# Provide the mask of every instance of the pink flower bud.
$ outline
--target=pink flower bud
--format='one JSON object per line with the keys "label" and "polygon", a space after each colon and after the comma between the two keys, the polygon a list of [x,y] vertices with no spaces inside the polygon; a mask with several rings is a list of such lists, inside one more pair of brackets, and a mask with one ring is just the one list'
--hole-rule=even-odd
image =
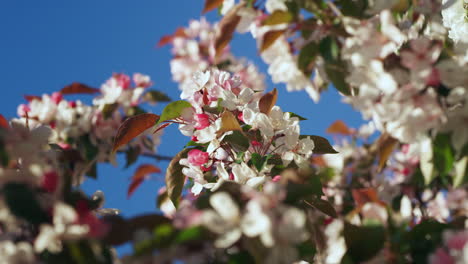
{"label": "pink flower bud", "polygon": [[63,97],[63,95],[59,92],[54,92],[51,96],[51,100],[57,105],[62,101]]}
{"label": "pink flower bud", "polygon": [[130,88],[131,81],[129,76],[124,74],[114,74],[113,78],[114,77],[116,79],[118,86],[122,87],[125,91],[126,90]]}
{"label": "pink flower bud", "polygon": [[189,163],[196,166],[200,166],[203,164],[207,163],[209,159],[209,154],[206,152],[201,151],[197,149],[193,149],[188,152],[188,159]]}
{"label": "pink flower bud", "polygon": [[44,174],[42,178],[42,182],[41,185],[44,190],[51,193],[55,191],[58,185],[59,180],[59,176],[58,175],[55,171],[51,171]]}
{"label": "pink flower bud", "polygon": [[237,117],[240,121],[244,122],[243,116],[243,112],[239,112],[237,116]]}
{"label": "pink flower bud", "polygon": [[194,118],[196,123],[195,128],[195,129],[200,130],[205,128],[209,126],[210,125],[209,116],[206,114],[196,114]]}
{"label": "pink flower bud", "polygon": [[191,139],[192,141],[197,142],[198,140],[199,139],[195,136],[192,136]]}
{"label": "pink flower bud", "polygon": [[70,108],[75,108],[77,105],[78,104],[74,101],[70,101],[69,100],[68,105]]}
{"label": "pink flower bud", "polygon": [[251,141],[252,146],[256,147],[260,147],[263,145],[259,142],[254,140]]}
{"label": "pink flower bud", "polygon": [[17,116],[24,117],[28,114],[27,113],[31,111],[31,107],[30,109],[29,105],[24,104],[20,104],[18,107],[17,113],[19,115]]}
{"label": "pink flower bud", "polygon": [[273,182],[277,182],[281,180],[281,175],[277,175],[273,177],[272,180]]}

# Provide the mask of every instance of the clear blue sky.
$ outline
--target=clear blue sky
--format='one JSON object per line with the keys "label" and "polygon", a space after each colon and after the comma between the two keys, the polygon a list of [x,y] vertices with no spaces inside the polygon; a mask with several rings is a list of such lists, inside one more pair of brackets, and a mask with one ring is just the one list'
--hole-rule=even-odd
{"label": "clear blue sky", "polygon": [[[37,1],[15,0],[1,0],[0,5],[0,31],[1,35],[0,48],[0,113],[9,118],[15,117],[17,104],[24,103],[23,95],[40,95],[44,93],[51,93],[74,81],[78,81],[97,87],[114,73],[121,72],[129,74],[140,72],[151,76],[155,84],[154,88],[165,92],[175,99],[179,97],[178,85],[171,80],[169,64],[171,56],[168,47],[155,49],[155,45],[161,36],[171,33],[178,27],[187,25],[190,19],[200,17],[204,0],[84,0],[80,1],[46,0]],[[106,165],[98,167],[99,179],[85,181],[84,188],[89,194],[98,189],[103,190],[107,198],[106,207],[115,207],[121,209],[125,217],[155,212],[155,199],[158,188],[163,184],[164,178],[162,174],[158,180],[144,183],[128,201],[126,197],[126,192],[132,173],[138,165],[134,165],[126,171],[122,169],[124,162],[117,168]],[[323,95],[319,104],[314,104],[305,92],[287,93],[283,85],[277,85],[279,92],[278,104],[286,111],[292,111],[309,119],[302,123],[302,134],[325,135],[325,128],[337,119],[342,119],[351,126],[357,127],[362,121],[359,113],[355,112],[349,105],[341,104],[339,95],[333,90]],[[248,57],[256,63],[265,74],[266,67],[259,58],[253,40],[248,36],[236,36],[233,41],[232,50],[235,55]],[[165,155],[175,155],[188,140],[179,134],[175,126],[166,130],[159,152]],[[161,113],[162,105],[148,109],[155,113]],[[216,12],[211,12],[207,17],[212,21],[218,18]],[[160,162],[155,164],[165,170],[167,162]],[[129,247],[123,247],[119,252],[129,252]],[[268,78],[268,89],[275,87]],[[144,158],[141,163],[155,162]]]}

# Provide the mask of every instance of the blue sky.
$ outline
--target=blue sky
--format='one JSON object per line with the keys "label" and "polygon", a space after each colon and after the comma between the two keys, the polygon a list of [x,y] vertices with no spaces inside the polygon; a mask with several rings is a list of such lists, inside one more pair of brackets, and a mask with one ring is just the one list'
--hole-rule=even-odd
{"label": "blue sky", "polygon": [[[160,37],[173,32],[177,27],[187,25],[189,20],[200,17],[204,0],[174,0],[170,1],[142,0],[113,0],[51,1],[1,0],[0,5],[0,72],[1,80],[0,113],[9,118],[16,116],[17,105],[24,102],[23,95],[39,95],[53,92],[76,80],[98,88],[113,73],[123,72],[129,74],[140,72],[151,76],[155,84],[154,88],[167,93],[174,99],[179,99],[178,85],[171,80],[169,64],[171,56],[168,47],[156,48],[156,44]],[[125,216],[130,216],[155,212],[155,199],[158,189],[164,182],[163,174],[155,180],[144,183],[129,200],[125,197],[129,181],[137,165],[123,171],[123,160],[117,169],[107,164],[98,168],[99,179],[85,181],[84,188],[89,194],[98,189],[103,190],[107,199],[105,206],[119,208]],[[324,94],[319,104],[314,104],[305,92],[287,93],[283,85],[274,86],[268,78],[268,89],[279,88],[278,104],[286,111],[294,112],[309,119],[302,122],[302,134],[313,134],[325,136],[325,130],[334,120],[341,119],[351,126],[357,127],[362,121],[359,113],[355,112],[350,106],[340,103],[341,97],[333,90]],[[245,56],[257,63],[262,72],[266,73],[266,66],[260,60],[253,40],[248,36],[237,36],[233,39],[232,50],[236,56]],[[174,126],[166,130],[159,152],[165,155],[173,155],[179,151],[188,139],[179,134]],[[158,162],[148,159],[142,159],[140,163],[154,163],[163,169],[167,166],[167,162]],[[162,109],[162,105],[147,109],[152,112],[160,113]],[[212,22],[218,18],[215,11],[207,15]],[[129,247],[120,248],[120,252],[129,252]]]}

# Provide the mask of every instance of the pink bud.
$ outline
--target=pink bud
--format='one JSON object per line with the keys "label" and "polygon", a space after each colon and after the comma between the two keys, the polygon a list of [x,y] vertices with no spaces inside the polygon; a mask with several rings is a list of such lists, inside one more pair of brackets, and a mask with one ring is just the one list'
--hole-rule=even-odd
{"label": "pink bud", "polygon": [[27,113],[31,111],[31,107],[30,109],[29,105],[24,104],[20,104],[18,107],[17,113],[19,115],[17,116],[24,117],[28,114]]}
{"label": "pink bud", "polygon": [[57,105],[62,101],[63,97],[63,95],[59,92],[54,92],[51,96],[51,100]]}
{"label": "pink bud", "polygon": [[42,178],[42,182],[41,185],[44,190],[51,193],[55,191],[58,185],[59,180],[59,176],[58,175],[55,171],[51,171],[44,174]]}
{"label": "pink bud", "polygon": [[209,159],[209,154],[206,152],[201,151],[197,149],[193,149],[188,152],[188,159],[189,163],[196,166],[200,166],[203,164],[207,163]]}
{"label": "pink bud", "polygon": [[206,114],[196,114],[194,118],[196,123],[195,128],[195,129],[200,130],[205,128],[209,126],[210,125],[209,116]]}
{"label": "pink bud", "polygon": [[118,85],[124,89],[125,90],[129,89],[131,84],[130,77],[128,75],[122,74],[114,74],[114,76],[113,76],[116,80]]}
{"label": "pink bud", "polygon": [[71,145],[66,143],[65,143],[60,142],[56,144],[59,145],[62,149],[66,150],[71,149]]}
{"label": "pink bud", "polygon": [[251,141],[252,146],[257,147],[259,147],[263,145],[259,142],[254,140]]}
{"label": "pink bud", "polygon": [[74,108],[78,105],[77,104],[75,101],[69,101],[68,104],[69,107]]}
{"label": "pink bud", "polygon": [[243,117],[243,112],[239,112],[237,116],[237,117],[240,121],[244,122]]}
{"label": "pink bud", "polygon": [[272,180],[273,182],[277,182],[281,180],[281,175],[277,175],[273,177]]}
{"label": "pink bud", "polygon": [[198,140],[199,139],[195,136],[192,136],[191,139],[192,141],[197,142]]}

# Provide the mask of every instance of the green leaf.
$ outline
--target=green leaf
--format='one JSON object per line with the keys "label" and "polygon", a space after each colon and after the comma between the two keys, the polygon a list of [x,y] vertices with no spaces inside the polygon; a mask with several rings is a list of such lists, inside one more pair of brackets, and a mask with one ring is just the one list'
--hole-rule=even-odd
{"label": "green leaf", "polygon": [[433,143],[433,161],[435,168],[441,176],[447,175],[452,169],[454,164],[455,158],[455,150],[451,147],[450,134],[438,134],[435,139]]}
{"label": "green leaf", "polygon": [[385,240],[385,230],[382,225],[362,226],[358,226],[345,222],[344,231],[343,232],[347,248],[347,254],[354,262],[359,263],[370,259],[373,257],[383,248]]}
{"label": "green leaf", "polygon": [[155,103],[158,102],[170,102],[171,100],[172,99],[165,94],[165,93],[155,90],[149,90],[144,96],[144,100]]}
{"label": "green leaf", "polygon": [[224,137],[223,140],[224,141],[229,143],[235,150],[240,151],[246,151],[249,147],[249,141],[247,137],[242,133],[239,131],[233,131],[233,133]]}
{"label": "green leaf", "polygon": [[301,49],[298,56],[298,66],[301,71],[307,76],[311,75],[312,69],[312,64],[314,61],[319,51],[319,47],[317,43],[313,42],[310,42]]}
{"label": "green leaf", "polygon": [[24,184],[14,183],[8,183],[3,186],[3,195],[6,203],[10,210],[12,214],[29,222],[33,224],[40,224],[48,221],[49,219],[48,215],[41,207],[39,202],[36,198],[36,196],[31,188]]}
{"label": "green leaf", "polygon": [[339,60],[339,48],[337,42],[334,38],[330,37],[325,37],[320,43],[318,48],[319,48],[320,53],[326,62],[330,62]]}
{"label": "green leaf", "polygon": [[202,228],[200,227],[190,227],[190,228],[180,231],[177,235],[175,239],[175,242],[178,243],[182,243],[199,239],[202,236],[203,232]]}
{"label": "green leaf", "polygon": [[275,10],[272,14],[267,17],[263,22],[263,25],[275,25],[279,24],[288,23],[292,21],[293,20],[293,16],[290,12],[286,11],[279,10]]}
{"label": "green leaf", "polygon": [[119,105],[118,103],[114,103],[112,104],[105,104],[103,108],[102,112],[104,119],[107,119],[111,117],[115,110],[117,110]]}
{"label": "green leaf", "polygon": [[443,231],[447,229],[448,225],[440,223],[434,220],[426,220],[415,226],[411,231],[410,231],[405,235],[405,239],[410,247],[410,253],[414,264],[415,263],[427,263],[429,254],[435,250],[439,246],[442,241],[442,235]]}
{"label": "green leaf", "polygon": [[187,154],[191,149],[184,149],[178,153],[171,161],[168,166],[166,172],[165,181],[168,195],[170,199],[174,204],[177,208],[180,196],[181,196],[185,180],[185,176],[182,172],[183,166],[179,164],[180,159],[185,158]]}
{"label": "green leaf", "polygon": [[344,14],[342,15],[349,16],[359,18],[363,18],[365,15],[365,11],[367,10],[368,2],[367,0],[351,0],[353,1],[347,0],[339,0],[338,3],[341,8],[340,7],[340,11]]}
{"label": "green leaf", "polygon": [[304,117],[292,112],[285,112],[290,114],[290,117],[296,117],[301,121],[307,120],[308,119]]}
{"label": "green leaf", "polygon": [[179,101],[175,101],[168,104],[164,109],[156,125],[168,120],[174,119],[181,116],[182,112],[187,108],[188,108],[192,107],[190,103],[186,101],[180,100]]}
{"label": "green leaf", "polygon": [[300,139],[304,138],[309,137],[313,140],[315,146],[313,150],[313,153],[316,154],[333,154],[338,153],[331,145],[327,139],[323,137],[312,135],[302,135],[301,134]]}
{"label": "green leaf", "polygon": [[259,172],[262,168],[264,163],[264,159],[263,158],[260,154],[256,153],[253,153],[251,156],[251,161],[252,163],[257,169]]}
{"label": "green leaf", "polygon": [[325,70],[328,77],[333,84],[337,90],[346,95],[351,95],[351,91],[349,86],[345,80],[347,75],[347,71],[346,64],[340,59],[340,55],[339,53],[340,49],[336,40],[330,37],[327,37],[322,40],[319,45],[319,50],[321,55],[325,61]]}
{"label": "green leaf", "polygon": [[88,135],[83,135],[85,136],[81,136],[78,142],[78,148],[80,149],[81,153],[83,153],[86,160],[88,161],[92,161],[97,155],[99,151],[99,150],[91,141]]}

